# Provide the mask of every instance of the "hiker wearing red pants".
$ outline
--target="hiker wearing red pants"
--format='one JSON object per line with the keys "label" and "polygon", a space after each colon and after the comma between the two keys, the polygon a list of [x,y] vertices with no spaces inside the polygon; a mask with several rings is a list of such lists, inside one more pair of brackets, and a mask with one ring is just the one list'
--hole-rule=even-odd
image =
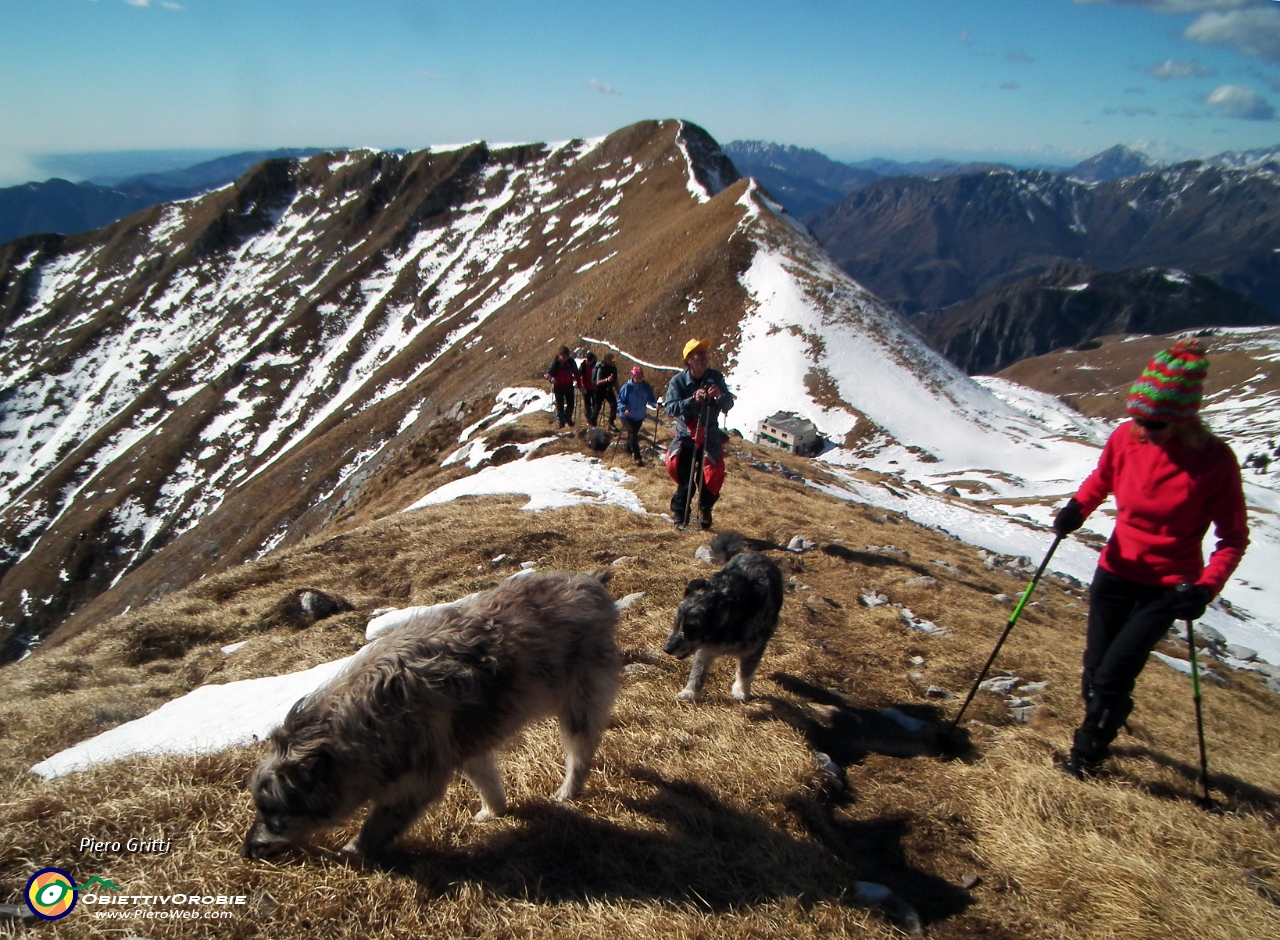
{"label": "hiker wearing red pants", "polygon": [[667,414],[675,419],[675,435],[668,449],[665,461],[669,474],[678,485],[670,503],[677,526],[688,525],[691,510],[689,489],[695,479],[694,467],[702,467],[703,475],[699,491],[698,509],[701,528],[708,529],[712,524],[712,508],[719,497],[725,474],[723,447],[726,436],[718,428],[718,415],[732,408],[734,400],[721,373],[709,367],[707,353],[709,342],[692,338],[684,347],[683,354],[686,368],[670,380],[664,404]]}
{"label": "hiker wearing red pants", "polygon": [[[1113,534],[1102,552],[1090,590],[1090,605],[1082,682],[1085,714],[1064,769],[1079,778],[1093,776],[1134,705],[1130,695],[1151,651],[1176,620],[1198,620],[1239,564],[1249,540],[1240,469],[1232,450],[1201,423],[1199,413],[1208,363],[1195,339],[1180,341],[1154,358],[1132,388],[1126,407],[1131,420],[1120,425],[1108,439],[1098,465],[1055,519],[1054,528],[1062,536],[1076,530],[1110,493],[1115,495],[1118,510]],[[1211,522],[1218,542],[1206,565],[1200,547]]]}

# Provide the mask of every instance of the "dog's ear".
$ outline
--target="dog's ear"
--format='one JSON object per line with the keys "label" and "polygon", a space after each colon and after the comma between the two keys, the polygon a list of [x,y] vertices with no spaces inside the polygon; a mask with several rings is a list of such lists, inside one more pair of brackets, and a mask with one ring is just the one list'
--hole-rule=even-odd
{"label": "dog's ear", "polygon": [[711,586],[710,582],[704,579],[693,579],[687,584],[685,592],[685,598],[696,592],[707,589]]}

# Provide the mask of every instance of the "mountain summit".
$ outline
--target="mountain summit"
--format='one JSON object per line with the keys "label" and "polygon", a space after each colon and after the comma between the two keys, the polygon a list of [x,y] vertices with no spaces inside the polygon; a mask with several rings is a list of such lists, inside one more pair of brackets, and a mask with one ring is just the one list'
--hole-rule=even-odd
{"label": "mountain summit", "polygon": [[1065,173],[1069,178],[1083,182],[1105,182],[1137,175],[1159,168],[1143,152],[1120,145],[1116,145],[1077,164]]}

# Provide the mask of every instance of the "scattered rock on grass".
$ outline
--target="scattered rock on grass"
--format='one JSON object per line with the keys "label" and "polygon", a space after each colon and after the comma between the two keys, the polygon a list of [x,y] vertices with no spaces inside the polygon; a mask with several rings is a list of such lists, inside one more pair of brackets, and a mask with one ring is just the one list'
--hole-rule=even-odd
{"label": "scattered rock on grass", "polygon": [[0,923],[13,921],[26,922],[33,922],[37,919],[30,909],[25,905],[8,904],[0,904]]}
{"label": "scattered rock on grass", "polygon": [[615,601],[615,606],[617,610],[622,611],[627,609],[637,601],[646,596],[646,592],[635,592]]}
{"label": "scattered rock on grass", "polygon": [[1013,676],[997,677],[985,680],[979,684],[979,689],[993,694],[1000,695],[1008,694],[1022,681],[1019,677]]}
{"label": "scattered rock on grass", "polygon": [[694,557],[707,564],[711,564],[712,562],[711,549],[707,546],[699,546],[694,553]]}
{"label": "scattered rock on grass", "polygon": [[874,608],[889,603],[889,599],[886,595],[876,592],[867,592],[860,595],[861,602],[868,608]]}
{"label": "scattered rock on grass", "polygon": [[[1030,723],[1037,709],[1036,704],[1019,700],[1015,700],[1009,704],[1009,715],[1016,722],[1022,724],[1026,724]],[[1014,703],[1019,701],[1019,705]]]}
{"label": "scattered rock on grass", "polygon": [[939,583],[936,579],[928,576],[919,576],[903,582],[903,587],[928,588],[936,588]]}
{"label": "scattered rock on grass", "polygon": [[919,915],[911,905],[898,898],[891,889],[881,884],[859,881],[855,888],[855,898],[858,902],[878,908],[894,921],[898,927],[906,933],[913,936],[923,936],[923,930]]}
{"label": "scattered rock on grass", "polygon": [[818,544],[799,535],[795,535],[787,545],[787,549],[795,553],[801,553],[813,550]]}
{"label": "scattered rock on grass", "polygon": [[909,716],[895,708],[886,708],[881,711],[881,715],[897,724],[905,730],[914,734],[920,734],[928,729],[929,723]]}
{"label": "scattered rock on grass", "polygon": [[918,617],[908,608],[899,606],[899,613],[910,628],[916,631],[932,635],[944,635],[948,632],[931,621]]}
{"label": "scattered rock on grass", "polygon": [[841,791],[846,787],[843,780],[843,769],[824,752],[814,752],[815,759],[827,778],[826,783],[832,790]]}

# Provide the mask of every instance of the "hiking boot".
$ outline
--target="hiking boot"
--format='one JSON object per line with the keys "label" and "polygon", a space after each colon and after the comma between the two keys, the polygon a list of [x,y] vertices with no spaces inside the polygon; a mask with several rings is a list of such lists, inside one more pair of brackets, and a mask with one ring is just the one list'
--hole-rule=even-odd
{"label": "hiking boot", "polygon": [[711,528],[713,524],[712,512],[710,507],[705,507],[700,510],[699,520],[701,529],[706,530]]}
{"label": "hiking boot", "polygon": [[1062,766],[1063,772],[1077,780],[1086,781],[1096,779],[1098,775],[1100,764],[1074,755],[1068,758]]}

